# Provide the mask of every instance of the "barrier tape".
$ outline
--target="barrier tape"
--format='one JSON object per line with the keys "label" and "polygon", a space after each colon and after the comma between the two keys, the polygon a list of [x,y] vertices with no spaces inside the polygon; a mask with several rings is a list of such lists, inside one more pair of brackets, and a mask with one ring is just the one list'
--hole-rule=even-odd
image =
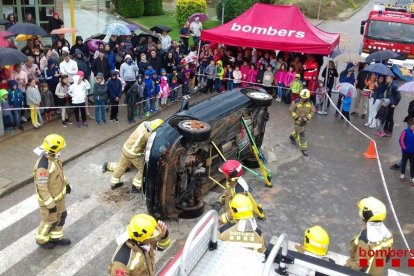
{"label": "barrier tape", "polygon": [[404,234],[398,218],[394,207],[384,175],[381,162],[379,156],[378,148],[375,140],[370,137],[354,125],[342,114],[341,110],[338,109],[336,105],[329,96],[330,95],[326,95],[326,96],[331,103],[331,104],[345,121],[362,135],[371,141],[373,141],[376,154],[376,158],[381,178],[381,181],[383,185],[389,205],[396,223],[400,234],[407,249],[410,250],[410,247]]}

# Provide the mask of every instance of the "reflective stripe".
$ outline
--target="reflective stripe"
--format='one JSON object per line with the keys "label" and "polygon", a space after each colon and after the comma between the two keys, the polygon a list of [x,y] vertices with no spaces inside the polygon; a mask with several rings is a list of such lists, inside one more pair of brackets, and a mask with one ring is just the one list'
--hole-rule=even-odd
{"label": "reflective stripe", "polygon": [[158,241],[158,246],[164,248],[168,247],[170,244],[170,240],[168,237],[168,239],[162,242],[160,241]]}
{"label": "reflective stripe", "polygon": [[44,236],[46,233],[50,225],[51,224],[45,224],[41,230],[39,235],[40,235]]}
{"label": "reflective stripe", "polygon": [[37,197],[39,202],[41,202],[46,206],[50,204],[54,201],[57,202],[61,200],[66,194],[66,185],[65,185],[62,192],[60,193],[55,197],[50,197],[48,200],[44,201],[36,191]]}
{"label": "reflective stripe", "polygon": [[56,166],[52,161],[50,164],[50,168],[48,170],[49,173],[51,173],[55,170]]}
{"label": "reflective stripe", "polygon": [[263,245],[260,243],[253,243],[239,242],[227,241],[230,242],[233,244],[243,247],[247,248],[251,248],[255,250],[257,250],[261,248],[262,248]]}
{"label": "reflective stripe", "polygon": [[140,180],[138,180],[134,178],[133,181],[132,185],[133,183],[133,185],[139,187],[137,188],[141,188],[142,185],[142,181]]}
{"label": "reflective stripe", "polygon": [[35,237],[37,241],[40,241],[45,243],[49,241],[49,236],[42,235],[38,234],[37,233]]}
{"label": "reflective stripe", "polygon": [[328,248],[328,245],[323,244],[313,241],[309,239],[308,238],[308,243],[312,245],[316,246],[320,248]]}
{"label": "reflective stripe", "polygon": [[134,258],[131,262],[131,263],[128,268],[131,270],[134,270],[135,266],[139,263],[139,260],[142,255],[140,252],[137,252],[137,253]]}
{"label": "reflective stripe", "polygon": [[59,230],[61,231],[51,231],[49,236],[51,237],[49,238],[55,239],[59,239],[63,237],[63,230]]}
{"label": "reflective stripe", "polygon": [[44,201],[43,201],[45,205],[49,205],[54,202],[53,198],[51,196],[48,200]]}
{"label": "reflective stripe", "polygon": [[226,213],[225,213],[221,215],[221,220],[223,224],[225,224],[229,222],[228,218]]}
{"label": "reflective stripe", "polygon": [[120,182],[120,178],[118,178],[112,177],[111,179],[111,183],[116,184]]}

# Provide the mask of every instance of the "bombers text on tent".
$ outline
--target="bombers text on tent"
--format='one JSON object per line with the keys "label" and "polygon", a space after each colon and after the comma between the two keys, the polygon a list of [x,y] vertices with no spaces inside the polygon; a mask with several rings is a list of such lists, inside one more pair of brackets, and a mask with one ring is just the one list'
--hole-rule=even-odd
{"label": "bombers text on tent", "polygon": [[282,29],[278,30],[273,28],[270,26],[266,28],[267,27],[260,27],[247,25],[243,25],[243,26],[236,23],[233,23],[230,30],[233,31],[237,32],[241,31],[247,33],[259,34],[271,36],[278,36],[283,37],[285,36],[290,37],[294,36],[297,38],[304,38],[305,36],[305,32],[301,31],[291,30]]}

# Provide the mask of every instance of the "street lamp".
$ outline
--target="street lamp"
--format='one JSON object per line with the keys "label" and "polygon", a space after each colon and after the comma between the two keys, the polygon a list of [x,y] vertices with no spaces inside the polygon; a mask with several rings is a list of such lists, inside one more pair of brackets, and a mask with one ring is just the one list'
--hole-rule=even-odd
{"label": "street lamp", "polygon": [[224,23],[224,12],[225,6],[228,0],[221,0],[222,8],[221,24],[223,25]]}

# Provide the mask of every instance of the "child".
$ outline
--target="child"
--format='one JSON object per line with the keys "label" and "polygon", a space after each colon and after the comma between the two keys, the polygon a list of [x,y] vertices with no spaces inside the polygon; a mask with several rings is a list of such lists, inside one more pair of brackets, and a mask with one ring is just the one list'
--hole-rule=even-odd
{"label": "child", "polygon": [[220,60],[218,60],[216,64],[217,64],[216,71],[215,88],[216,92],[219,93],[221,92],[221,88],[222,80],[224,73],[224,68],[222,66],[222,61]]}
{"label": "child", "polygon": [[152,97],[152,106],[151,111],[152,109],[155,113],[156,112],[159,110],[159,102],[161,97],[160,84],[160,80],[158,76],[158,73],[154,70],[153,69],[152,78],[154,85],[154,89]]}
{"label": "child", "polygon": [[33,127],[37,129],[41,126],[38,119],[38,108],[41,102],[41,96],[38,88],[36,85],[36,81],[33,79],[29,79],[26,90],[26,96],[27,104],[29,105],[30,109],[30,114]]}
{"label": "child", "polygon": [[41,89],[42,107],[44,107],[47,109],[44,109],[45,119],[47,122],[52,120],[52,111],[51,107],[54,107],[54,97],[52,93],[49,89],[48,85],[46,82],[42,82],[40,86]]}
{"label": "child", "polygon": [[307,80],[307,88],[311,93],[311,95],[310,100],[314,103],[312,104],[316,105],[316,90],[318,87],[318,81],[316,76],[312,76],[311,79]]}
{"label": "child", "polygon": [[227,65],[227,68],[225,76],[226,81],[227,85],[227,90],[229,91],[233,90],[234,86],[234,82],[233,69],[231,65]]}
{"label": "child", "polygon": [[79,115],[80,112],[83,127],[88,127],[86,119],[86,109],[85,105],[87,90],[90,89],[90,85],[88,81],[84,79],[84,74],[82,71],[78,71],[77,75],[73,76],[74,83],[70,86],[68,94],[71,96],[72,104],[75,107],[74,110],[76,121],[76,125],[79,129],[81,127]]}
{"label": "child", "polygon": [[284,97],[284,88],[286,81],[287,74],[286,65],[284,64],[282,64],[276,72],[275,77],[275,83],[277,86],[277,95],[275,101],[277,102],[281,102]]}
{"label": "child", "polygon": [[[342,100],[342,105],[341,110],[342,108],[342,113],[347,120],[350,121],[350,117],[349,114],[352,102],[352,99],[349,94],[347,95],[345,95]],[[344,120],[342,116],[341,115],[341,119],[337,122],[341,122],[341,124]]]}
{"label": "child", "polygon": [[247,77],[249,70],[248,62],[246,61],[244,61],[242,67],[241,65],[240,69],[242,76],[241,80],[242,84],[242,87],[246,87],[247,85]]}
{"label": "child", "polygon": [[0,89],[0,96],[1,108],[3,109],[2,113],[4,125],[4,129],[5,133],[10,133],[14,132],[14,128],[12,112],[9,110],[4,110],[10,108],[7,90],[3,89]]}
{"label": "child", "polygon": [[385,137],[386,135],[386,133],[384,131],[385,122],[389,112],[389,109],[390,99],[386,98],[381,100],[381,104],[379,109],[377,113],[375,118],[380,122],[379,127],[376,133],[375,134],[380,137]]}
{"label": "child", "polygon": [[118,117],[118,109],[119,101],[121,96],[122,88],[122,83],[120,79],[118,77],[118,73],[116,70],[112,70],[114,71],[111,71],[111,77],[108,82],[108,91],[110,98],[111,109],[110,116],[110,120],[114,122],[119,122]]}
{"label": "child", "polygon": [[103,123],[106,123],[106,113],[105,109],[108,96],[108,87],[106,82],[105,82],[103,73],[99,72],[96,76],[96,82],[94,83],[93,96],[95,103],[95,116],[96,124],[100,126],[100,119],[101,117]]}
{"label": "child", "polygon": [[256,78],[256,83],[261,84],[263,84],[264,73],[265,73],[267,69],[265,69],[264,64],[260,63],[259,62]]}
{"label": "child", "polygon": [[169,94],[170,90],[168,82],[166,76],[162,76],[161,79],[160,90],[161,88],[161,107],[167,107],[167,101]]}
{"label": "child", "polygon": [[177,69],[178,68],[174,66],[172,69],[172,73],[170,77],[170,98],[172,103],[175,103],[177,99],[177,92],[179,84],[179,79]]}
{"label": "child", "polygon": [[236,64],[235,69],[233,72],[233,84],[234,88],[236,88],[240,87],[242,76],[242,74],[240,70],[239,65],[238,67]]}
{"label": "child", "polygon": [[267,70],[264,72],[263,77],[263,85],[268,93],[271,95],[273,95],[273,88],[272,86],[274,82],[273,67],[270,65],[268,65]]}
{"label": "child", "polygon": [[23,127],[20,122],[20,112],[19,108],[22,108],[24,105],[24,97],[23,93],[18,87],[18,82],[14,80],[10,80],[8,83],[9,87],[8,94],[8,99],[10,108],[16,108],[13,110],[11,110],[12,117],[14,125],[19,129],[23,131]]}
{"label": "child", "polygon": [[256,68],[256,65],[252,63],[250,66],[250,70],[249,68],[247,75],[247,80],[246,80],[248,84],[252,85],[252,84],[256,83],[256,79],[258,72]]}
{"label": "child", "polygon": [[69,94],[68,94],[70,87],[68,75],[62,75],[61,79],[57,86],[55,91],[56,99],[56,105],[62,107],[61,114],[62,122],[62,126],[67,128],[67,124],[71,124],[73,123],[69,121],[69,109],[65,108],[65,107],[69,105]]}
{"label": "child", "polygon": [[320,115],[326,115],[327,113],[327,112],[323,110],[324,100],[325,102],[325,96],[327,92],[326,86],[325,88],[324,85],[323,81],[319,80],[318,87],[316,90],[316,103],[315,107],[317,108],[317,113]]}
{"label": "child", "polygon": [[[183,95],[188,95],[190,91],[190,84],[194,76],[194,71],[190,68],[188,63],[186,63],[184,68],[182,71],[182,77]],[[223,72],[224,74],[224,69]]]}
{"label": "child", "polygon": [[205,68],[204,73],[206,76],[207,74],[207,80],[206,93],[213,93],[214,79],[216,75],[216,68],[214,60],[211,60],[209,65]]}
{"label": "child", "polygon": [[152,111],[151,108],[151,98],[153,94],[154,86],[154,84],[152,78],[150,78],[151,71],[147,69],[144,74],[144,78],[143,82],[145,87],[144,92],[146,115],[146,117],[149,117]]}
{"label": "child", "polygon": [[402,131],[399,141],[401,148],[402,152],[401,173],[400,177],[400,181],[403,182],[405,177],[405,172],[406,166],[408,159],[410,162],[410,183],[414,188],[414,131],[414,118],[410,118],[408,121],[408,127]]}
{"label": "child", "polygon": [[59,82],[60,73],[59,68],[54,60],[50,58],[47,62],[48,62],[47,68],[45,68],[44,72],[45,80],[47,83],[50,91],[55,91],[57,86]]}
{"label": "child", "polygon": [[143,79],[142,75],[138,75],[136,78],[136,83],[134,83],[133,88],[134,89],[137,91],[137,103],[135,107],[135,117],[139,116],[140,119],[142,119],[144,114],[144,102],[143,104],[144,96],[145,84],[143,83]]}
{"label": "child", "polygon": [[300,92],[303,88],[303,85],[300,79],[300,74],[296,74],[295,76],[295,80],[291,83],[290,87],[291,91],[291,100],[292,102],[299,98]]}

